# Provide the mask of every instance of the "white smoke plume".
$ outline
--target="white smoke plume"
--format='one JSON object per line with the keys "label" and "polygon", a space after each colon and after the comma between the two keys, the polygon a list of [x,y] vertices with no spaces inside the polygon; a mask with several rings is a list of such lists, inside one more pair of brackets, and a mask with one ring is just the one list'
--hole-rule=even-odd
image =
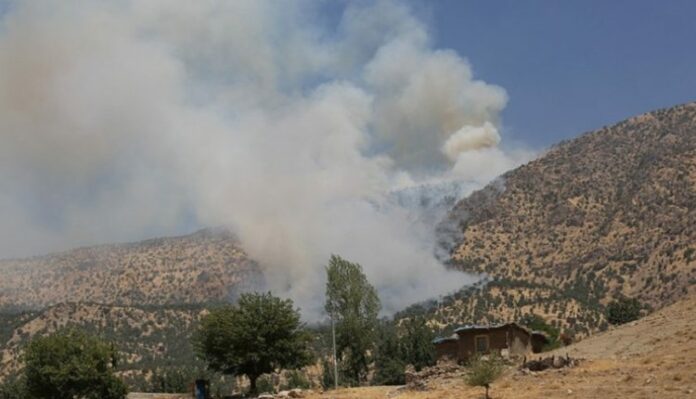
{"label": "white smoke plume", "polygon": [[309,317],[317,316],[323,296],[323,266],[332,252],[361,263],[380,292],[386,312],[462,286],[473,278],[460,273],[448,271],[433,258],[432,226],[393,199],[391,192],[428,182],[464,180],[478,186],[528,158],[527,152],[510,154],[499,148],[499,115],[508,100],[504,89],[474,79],[468,62],[452,51],[433,49],[427,27],[402,3],[387,1],[347,4],[337,25],[323,18],[321,2],[137,0],[40,2],[26,0],[6,3],[0,22],[0,257],[17,257],[101,242],[128,241],[156,235],[178,233],[193,226],[228,225],[239,235],[245,249],[262,265],[272,290],[295,299]]}

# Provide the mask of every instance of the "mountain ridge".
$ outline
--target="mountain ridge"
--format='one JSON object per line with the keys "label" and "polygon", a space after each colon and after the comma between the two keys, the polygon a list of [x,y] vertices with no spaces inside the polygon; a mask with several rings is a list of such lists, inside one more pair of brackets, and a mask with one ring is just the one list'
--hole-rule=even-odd
{"label": "mountain ridge", "polygon": [[[448,253],[451,266],[464,271],[483,274],[504,285],[524,283],[533,287],[528,294],[537,296],[532,307],[532,312],[543,313],[542,308],[557,305],[558,301],[549,301],[535,291],[542,287],[553,287],[558,294],[583,303],[601,315],[603,307],[611,300],[625,296],[637,297],[649,308],[659,309],[694,291],[696,283],[696,104],[692,102],[639,115],[560,143],[535,160],[508,172],[492,183],[459,202],[438,228],[447,239],[454,233],[455,241],[439,240]],[[467,295],[463,303],[448,299],[450,316],[441,311],[428,310],[434,320],[441,324],[451,324],[471,317],[456,312],[472,302],[478,303],[482,314],[494,311],[501,298],[484,288]],[[578,316],[562,309],[548,317],[561,328],[573,330]],[[501,317],[514,318],[514,302]],[[597,320],[589,331],[603,328],[603,320]]]}
{"label": "mountain ridge", "polygon": [[121,305],[159,305],[229,300],[235,291],[262,282],[262,276],[258,265],[248,257],[233,234],[225,229],[213,228],[200,230],[192,234],[180,236],[155,238],[137,242],[118,244],[106,244],[79,248],[41,256],[0,261],[0,271],[5,277],[0,282],[0,308],[38,309],[63,302],[90,302]]}

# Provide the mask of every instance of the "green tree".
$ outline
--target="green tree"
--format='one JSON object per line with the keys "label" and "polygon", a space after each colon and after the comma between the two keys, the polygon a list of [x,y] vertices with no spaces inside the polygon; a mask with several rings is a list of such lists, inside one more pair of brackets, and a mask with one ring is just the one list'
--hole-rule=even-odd
{"label": "green tree", "polygon": [[25,365],[24,374],[28,396],[35,398],[68,399],[78,398],[97,399],[117,399],[124,398],[127,393],[126,387],[122,381],[114,376],[113,372],[117,358],[117,352],[113,346],[104,342],[97,338],[76,330],[67,330],[45,337],[37,338],[30,342],[24,354]]}
{"label": "green tree", "polygon": [[466,378],[466,383],[471,386],[479,386],[485,388],[485,398],[490,399],[489,394],[490,385],[501,376],[504,370],[504,366],[501,359],[496,356],[490,356],[486,358],[481,357],[474,358],[469,365],[469,372]]}
{"label": "green tree", "polygon": [[627,298],[623,297],[608,304],[606,310],[606,316],[609,323],[616,325],[627,323],[639,319],[641,312],[641,304],[636,298]]}
{"label": "green tree", "polygon": [[432,342],[435,337],[432,331],[428,326],[425,318],[421,316],[417,316],[406,320],[403,324],[404,333],[401,339],[403,358],[404,362],[413,365],[417,372],[426,367],[432,366],[435,362],[435,356],[434,347]]}
{"label": "green tree", "polygon": [[369,365],[371,361],[369,354],[374,348],[378,314],[380,309],[380,301],[374,288],[370,285],[359,264],[350,262],[332,254],[327,269],[326,299],[325,310],[332,318],[336,324],[336,336],[337,356],[347,377],[354,383],[360,384],[366,380]]}
{"label": "green tree", "polygon": [[15,378],[17,379],[7,380],[4,383],[0,384],[0,399],[23,399],[27,398],[26,384],[23,378]]}
{"label": "green tree", "polygon": [[150,391],[160,393],[183,393],[188,392],[190,384],[197,379],[205,375],[206,374],[193,368],[185,367],[168,367],[164,369],[155,369],[152,374]]}
{"label": "green tree", "polygon": [[300,320],[299,310],[294,309],[292,300],[283,300],[269,293],[242,294],[237,304],[214,309],[202,319],[201,324],[194,338],[194,347],[201,358],[207,362],[209,368],[215,371],[231,375],[245,375],[250,379],[250,392],[256,392],[256,383],[259,376],[283,368],[298,368],[311,363],[311,355],[309,349],[310,337]]}
{"label": "green tree", "polygon": [[334,383],[334,371],[332,362],[327,358],[322,358],[322,370],[321,383],[322,387],[326,390],[334,388],[335,384]]}
{"label": "green tree", "polygon": [[403,359],[402,346],[395,327],[392,322],[385,322],[380,325],[377,347],[375,353],[375,373],[372,383],[376,385],[401,385],[405,383],[405,368],[406,364]]}
{"label": "green tree", "polygon": [[545,319],[538,315],[533,313],[529,313],[521,318],[520,323],[533,331],[542,331],[548,336],[549,342],[544,346],[543,351],[550,350],[560,347],[560,341],[559,339],[560,333],[559,329],[548,324]]}

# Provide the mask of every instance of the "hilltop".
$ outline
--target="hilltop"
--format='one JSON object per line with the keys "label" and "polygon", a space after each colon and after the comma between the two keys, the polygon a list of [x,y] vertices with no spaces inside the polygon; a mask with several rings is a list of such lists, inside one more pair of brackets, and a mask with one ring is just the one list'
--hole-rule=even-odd
{"label": "hilltop", "polygon": [[450,217],[458,222],[463,236],[453,252],[453,259],[462,269],[480,272],[507,279],[523,279],[571,290],[581,285],[602,301],[621,295],[634,296],[657,308],[673,302],[687,292],[696,280],[696,125],[696,102],[638,116],[558,145],[540,158],[504,175],[500,183],[492,184],[456,205]]}
{"label": "hilltop", "polygon": [[44,256],[21,259],[0,261],[0,308],[25,309],[41,309],[48,306],[68,302],[88,302],[119,305],[165,305],[216,302],[228,300],[238,289],[258,283],[261,278],[261,273],[256,263],[250,260],[233,234],[223,229],[207,229],[185,236],[152,239],[134,243],[105,245],[81,248]]}
{"label": "hilltop", "polygon": [[458,323],[515,320],[528,313],[539,314],[558,327],[581,336],[607,327],[602,310],[610,300],[623,296],[636,297],[649,309],[659,309],[694,291],[696,286],[696,102],[640,115],[559,144],[534,161],[506,173],[495,181],[456,204],[439,228],[441,243],[450,255],[446,260],[451,266],[464,271],[485,275],[489,283],[475,289],[467,289],[436,302],[409,309],[405,314],[428,312],[435,326],[442,327]]}

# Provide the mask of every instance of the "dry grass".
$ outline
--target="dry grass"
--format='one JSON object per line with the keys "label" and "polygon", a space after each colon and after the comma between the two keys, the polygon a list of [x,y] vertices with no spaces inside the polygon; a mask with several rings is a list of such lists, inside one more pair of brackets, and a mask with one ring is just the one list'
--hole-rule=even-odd
{"label": "dry grass", "polygon": [[[563,355],[567,352],[572,356],[586,358],[579,367],[526,374],[512,368],[492,386],[492,397],[498,399],[508,398],[527,399],[550,398],[696,398],[696,334],[692,333],[696,328],[696,294],[641,320],[592,337],[566,348],[558,350],[556,354]],[[310,399],[400,398],[405,399],[479,399],[483,397],[483,389],[470,387],[460,377],[438,379],[429,382],[429,390],[421,392],[410,391],[394,387],[373,387],[346,389],[311,394]]]}

